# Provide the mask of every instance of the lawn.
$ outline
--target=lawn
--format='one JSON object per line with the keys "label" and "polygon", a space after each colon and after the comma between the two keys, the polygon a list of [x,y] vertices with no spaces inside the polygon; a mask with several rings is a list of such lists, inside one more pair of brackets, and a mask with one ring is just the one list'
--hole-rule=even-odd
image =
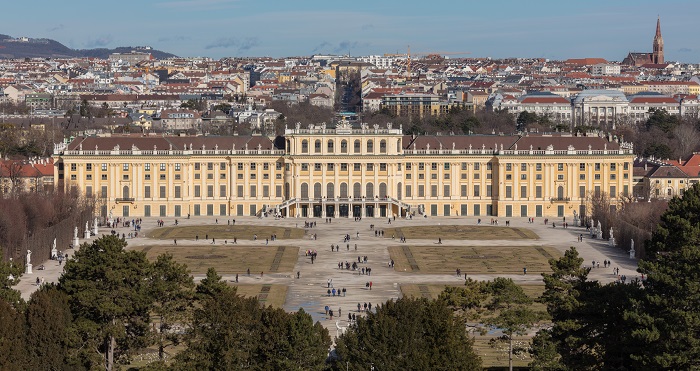
{"label": "lawn", "polygon": [[205,274],[208,268],[213,267],[220,274],[245,274],[248,268],[253,273],[258,274],[262,272],[269,273],[292,272],[298,258],[298,246],[264,246],[224,245],[218,244],[216,245],[192,246],[175,245],[146,247],[147,257],[151,260],[155,260],[160,254],[171,253],[177,262],[186,264],[192,274]]}
{"label": "lawn", "polygon": [[384,238],[390,238],[393,236],[397,239],[404,237],[409,241],[416,239],[427,239],[436,240],[440,238],[445,241],[454,240],[508,240],[539,239],[538,235],[530,230],[525,228],[490,226],[458,225],[432,225],[428,226],[417,226],[394,228],[377,228],[384,231]]}
{"label": "lawn", "polygon": [[303,229],[272,226],[242,225],[197,225],[193,226],[173,226],[157,228],[147,233],[147,237],[157,239],[195,240],[197,235],[200,240],[211,239],[223,240],[225,239],[232,240],[235,236],[240,244],[243,240],[252,242],[255,234],[257,234],[258,240],[264,243],[265,239],[276,234],[278,240],[291,239],[299,239],[303,238],[305,232]]}
{"label": "lawn", "polygon": [[387,247],[395,265],[394,269],[398,272],[405,272],[435,274],[453,274],[458,269],[467,274],[523,274],[523,268],[527,267],[528,274],[538,274],[544,272],[551,272],[548,262],[550,258],[559,258],[562,254],[557,250],[548,246],[446,246],[442,245],[424,246],[399,245]]}
{"label": "lawn", "polygon": [[286,296],[288,287],[283,285],[257,284],[245,284],[237,285],[234,283],[228,283],[231,285],[237,287],[237,294],[248,297],[256,296],[260,302],[265,305],[270,305],[276,308],[282,308],[286,300]]}

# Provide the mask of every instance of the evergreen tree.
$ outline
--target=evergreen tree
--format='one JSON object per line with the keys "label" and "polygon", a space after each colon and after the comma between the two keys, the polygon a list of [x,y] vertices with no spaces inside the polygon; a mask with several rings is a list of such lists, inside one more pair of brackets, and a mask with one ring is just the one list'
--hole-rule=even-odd
{"label": "evergreen tree", "polygon": [[10,305],[19,311],[23,311],[26,306],[26,304],[22,298],[20,292],[12,288],[19,283],[23,270],[22,266],[16,262],[0,260],[0,300],[3,300]]}
{"label": "evergreen tree", "polygon": [[473,340],[468,337],[464,320],[459,316],[455,316],[452,310],[443,301],[411,298],[402,298],[395,301],[391,300],[376,308],[376,313],[368,313],[365,318],[358,318],[356,324],[348,328],[347,332],[338,338],[336,344],[336,357],[333,367],[337,370],[365,370],[373,366],[380,370],[472,370],[481,368],[481,361],[472,348]]}
{"label": "evergreen tree", "polygon": [[207,271],[205,278],[200,281],[196,288],[196,295],[200,300],[209,298],[217,295],[225,291],[233,290],[236,291],[235,287],[231,287],[226,284],[226,282],[222,281],[222,277],[217,274],[216,270],[211,266]]}
{"label": "evergreen tree", "polygon": [[23,345],[24,338],[23,337],[24,332],[23,327],[24,323],[22,315],[14,306],[7,303],[4,299],[0,298],[0,369],[11,371],[21,371],[29,369],[29,365],[27,361],[26,349]]}
{"label": "evergreen tree", "polygon": [[502,331],[503,336],[494,339],[494,342],[504,342],[508,343],[509,355],[509,369],[512,371],[513,367],[513,354],[523,353],[526,350],[518,347],[514,348],[514,337],[526,335],[528,330],[543,317],[542,314],[531,309],[532,299],[528,297],[520,286],[516,285],[514,281],[509,278],[497,277],[493,281],[488,283],[488,289],[491,295],[486,307],[495,315],[487,320],[489,324],[498,328]]}
{"label": "evergreen tree", "polygon": [[186,265],[179,264],[173,260],[173,256],[169,254],[159,255],[153,266],[153,270],[150,288],[154,301],[152,310],[157,319],[157,330],[154,335],[158,346],[159,360],[165,360],[165,349],[170,346],[177,346],[183,339],[183,327],[190,322],[194,301],[194,284],[193,279],[190,275]]}
{"label": "evergreen tree", "polygon": [[186,341],[187,349],[177,355],[173,368],[177,370],[233,370],[246,369],[269,370],[319,370],[323,368],[330,341],[327,331],[318,324],[313,325],[311,317],[302,311],[292,314],[287,314],[282,310],[269,307],[262,307],[255,298],[244,298],[236,294],[234,290],[214,291],[212,296],[203,298],[201,308],[195,311],[194,320]]}
{"label": "evergreen tree", "polygon": [[629,316],[641,327],[632,334],[639,345],[633,357],[643,363],[644,367],[656,369],[695,369],[700,367],[700,269],[700,186],[695,184],[680,197],[672,199],[666,212],[662,215],[660,223],[648,244],[646,258],[639,262],[639,271],[647,276],[645,283],[645,298],[636,302]]}
{"label": "evergreen tree", "polygon": [[88,368],[103,366],[107,371],[113,370],[115,362],[127,362],[132,350],[143,348],[148,345],[150,312],[153,299],[150,293],[151,264],[147,260],[144,252],[134,251],[125,251],[126,241],[114,235],[107,235],[95,240],[90,244],[83,244],[81,248],[65,266],[65,271],[59,280],[59,287],[70,296],[70,307],[75,319],[76,327],[83,343],[82,352],[79,356],[83,365]]}
{"label": "evergreen tree", "polygon": [[550,260],[551,274],[543,274],[545,290],[540,300],[546,304],[548,312],[552,319],[552,328],[538,334],[532,342],[538,346],[532,350],[534,359],[530,366],[541,368],[559,362],[569,369],[599,369],[638,368],[639,364],[629,356],[637,346],[631,335],[637,326],[628,317],[628,312],[634,305],[634,300],[642,296],[642,291],[638,283],[626,284],[612,283],[605,286],[596,281],[588,281],[587,276],[591,268],[583,268],[583,259],[578,256],[577,250],[573,247],[566,251],[563,258]]}
{"label": "evergreen tree", "polygon": [[81,346],[74,335],[73,330],[73,320],[68,301],[68,296],[63,292],[58,290],[54,284],[44,286],[32,295],[26,311],[26,320],[25,341],[28,359],[32,369],[41,370],[76,370],[80,368],[72,358],[75,349]]}

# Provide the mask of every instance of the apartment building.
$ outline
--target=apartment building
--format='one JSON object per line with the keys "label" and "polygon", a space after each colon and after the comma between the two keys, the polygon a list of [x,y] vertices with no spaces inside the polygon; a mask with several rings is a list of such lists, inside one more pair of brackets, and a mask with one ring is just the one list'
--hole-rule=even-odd
{"label": "apartment building", "polygon": [[605,192],[615,200],[632,191],[632,144],[615,142],[600,136],[535,135],[517,136],[406,136],[401,127],[359,125],[342,122],[328,129],[325,124],[286,129],[285,136],[273,140],[260,136],[202,137],[111,136],[107,137],[79,137],[66,146],[56,146],[55,153],[57,187],[68,190],[74,187],[89,195],[97,196],[101,216],[127,217],[206,215],[232,216],[277,213],[291,217],[383,217],[413,215],[449,216],[561,217],[586,214],[590,194]]}

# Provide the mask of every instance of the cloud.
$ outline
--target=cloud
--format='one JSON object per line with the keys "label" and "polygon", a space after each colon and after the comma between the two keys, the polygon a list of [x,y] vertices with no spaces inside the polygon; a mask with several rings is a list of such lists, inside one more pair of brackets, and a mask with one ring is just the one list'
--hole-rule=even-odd
{"label": "cloud", "polygon": [[175,35],[173,36],[161,37],[156,41],[161,42],[181,42],[189,39],[188,37],[180,35]]}
{"label": "cloud", "polygon": [[335,53],[345,53],[343,52],[351,53],[352,49],[355,49],[369,46],[369,43],[365,42],[362,43],[357,41],[341,41],[338,45],[334,50]]}
{"label": "cloud", "polygon": [[112,35],[104,35],[94,39],[90,39],[85,43],[85,47],[90,48],[99,48],[104,47],[111,43],[113,39]]}
{"label": "cloud", "polygon": [[246,51],[260,45],[259,40],[255,37],[247,37],[243,39],[231,38],[220,38],[212,43],[205,46],[206,50],[221,48],[226,49],[235,48],[239,51]]}
{"label": "cloud", "polygon": [[349,41],[342,41],[337,44],[333,44],[327,41],[323,41],[314,48],[311,52],[311,54],[322,53],[345,53],[352,52],[352,49],[355,49],[369,46],[371,44],[367,42]]}
{"label": "cloud", "polygon": [[678,52],[684,53],[688,53],[693,52],[693,49],[685,47],[678,49]]}
{"label": "cloud", "polygon": [[332,45],[329,42],[325,41],[324,41],[323,42],[316,46],[311,52],[311,54],[314,54],[318,52],[323,50],[323,49]]}
{"label": "cloud", "polygon": [[46,31],[48,32],[52,32],[60,30],[65,28],[65,25],[63,24],[59,24],[57,25],[47,29]]}

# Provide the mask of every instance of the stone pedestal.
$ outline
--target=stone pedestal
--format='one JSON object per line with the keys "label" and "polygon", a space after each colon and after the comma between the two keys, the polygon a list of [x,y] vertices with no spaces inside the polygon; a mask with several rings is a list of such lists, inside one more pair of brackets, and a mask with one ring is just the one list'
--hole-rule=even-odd
{"label": "stone pedestal", "polygon": [[27,263],[25,266],[25,274],[31,274],[33,273],[32,269],[32,265],[31,263]]}
{"label": "stone pedestal", "polygon": [[77,248],[79,245],[79,238],[76,236],[75,235],[73,242],[73,248]]}
{"label": "stone pedestal", "polygon": [[614,238],[610,238],[609,241],[609,245],[610,247],[614,247],[615,245],[615,238],[613,237]]}
{"label": "stone pedestal", "polygon": [[84,239],[88,240],[89,238],[90,240],[90,231],[86,229],[84,233]]}
{"label": "stone pedestal", "polygon": [[635,254],[636,256],[636,252],[633,247],[632,249],[630,249],[629,253],[629,257],[630,259],[634,259],[636,258]]}
{"label": "stone pedestal", "polygon": [[51,258],[53,259],[57,258],[58,254],[58,250],[54,247],[53,249],[52,247],[51,254]]}
{"label": "stone pedestal", "polygon": [[97,224],[94,224],[93,227],[93,233],[96,237],[98,234],[98,228]]}

